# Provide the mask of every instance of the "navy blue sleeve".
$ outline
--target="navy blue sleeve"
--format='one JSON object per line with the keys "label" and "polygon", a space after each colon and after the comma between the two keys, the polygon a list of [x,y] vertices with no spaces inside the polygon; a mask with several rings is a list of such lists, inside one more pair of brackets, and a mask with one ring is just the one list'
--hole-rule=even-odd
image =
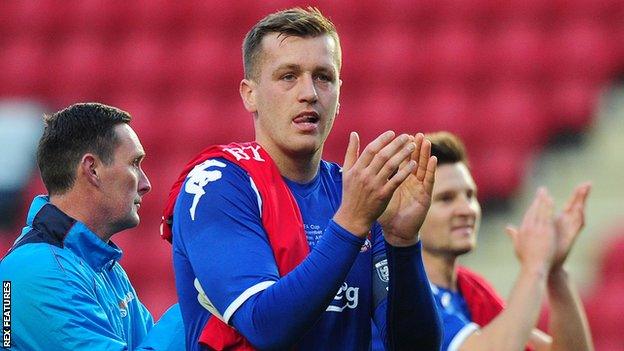
{"label": "navy blue sleeve", "polygon": [[[394,247],[386,243],[386,252],[390,274],[387,307],[387,328],[386,345],[389,350],[413,350],[416,344],[419,350],[439,350],[442,336],[441,324],[425,270],[421,254],[421,242],[411,247]],[[380,331],[383,337],[386,328],[381,327]]]}
{"label": "navy blue sleeve", "polygon": [[[389,272],[387,262],[385,246],[385,240],[383,236],[383,232],[380,225],[376,222],[372,229],[373,250],[372,275],[371,279],[373,292],[373,300],[372,311],[376,311],[379,306],[384,303],[387,298],[389,276]],[[383,316],[385,317],[385,312]]]}
{"label": "navy blue sleeve", "polygon": [[389,272],[386,255],[385,240],[383,236],[383,231],[377,222],[373,228],[373,265],[371,283],[372,281],[372,290],[373,296],[371,309],[373,312],[373,319],[375,326],[372,333],[373,343],[373,349],[379,349],[379,344],[382,344],[382,340],[386,340],[386,327],[388,286],[389,278]]}
{"label": "navy blue sleeve", "polygon": [[255,346],[260,349],[288,349],[310,329],[329,304],[351,267],[364,241],[349,233],[331,220],[320,240],[305,260],[292,271],[270,287],[247,300],[233,316],[233,325]]}

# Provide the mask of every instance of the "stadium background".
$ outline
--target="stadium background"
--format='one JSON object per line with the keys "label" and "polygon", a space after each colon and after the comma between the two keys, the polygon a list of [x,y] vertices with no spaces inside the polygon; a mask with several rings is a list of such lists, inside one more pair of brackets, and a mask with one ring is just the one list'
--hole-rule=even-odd
{"label": "stadium background", "polygon": [[[547,184],[560,204],[576,182],[590,178],[594,183],[587,228],[571,257],[571,268],[586,301],[594,335],[599,350],[621,350],[623,345],[624,313],[624,259],[618,256],[624,245],[624,222],[620,222],[624,162],[621,158],[624,109],[621,75],[624,71],[624,1],[612,0],[546,0],[501,1],[491,0],[389,1],[357,0],[302,2],[277,0],[265,1],[60,1],[0,1],[0,156],[1,246],[8,249],[20,229],[31,196],[44,191],[33,164],[33,146],[40,133],[40,112],[52,112],[78,101],[98,101],[128,110],[148,155],[143,165],[154,187],[141,208],[141,226],[115,236],[113,240],[125,250],[122,261],[142,300],[157,318],[175,299],[170,247],[158,237],[161,210],[172,181],[187,160],[208,144],[253,138],[252,119],[244,110],[237,91],[242,74],[241,41],[251,25],[268,13],[293,6],[317,6],[334,21],[341,37],[343,56],[341,110],[325,148],[325,158],[341,162],[350,130],[358,131],[365,143],[386,129],[404,132],[447,130],[460,134],[467,145],[485,214],[479,249],[464,262],[482,271],[506,295],[518,270],[510,244],[502,234],[505,222],[518,221],[537,184]],[[24,120],[35,121],[29,124],[30,137],[20,137]],[[25,172],[16,172],[16,160],[28,165]],[[22,181],[6,181],[17,173]]]}

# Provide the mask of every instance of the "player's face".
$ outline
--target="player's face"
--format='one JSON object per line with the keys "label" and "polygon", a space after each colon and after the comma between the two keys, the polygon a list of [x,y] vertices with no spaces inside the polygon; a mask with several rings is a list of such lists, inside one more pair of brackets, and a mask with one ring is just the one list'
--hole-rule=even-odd
{"label": "player's face", "polygon": [[119,143],[114,152],[114,161],[109,165],[103,165],[99,176],[102,186],[102,202],[101,210],[107,221],[112,234],[128,228],[136,227],[139,222],[138,210],[143,196],[151,190],[151,185],[146,175],[141,168],[141,162],[145,153],[135,132],[127,124],[123,123],[115,127]]}
{"label": "player's face", "polygon": [[459,162],[452,164],[445,164],[437,167],[431,205],[421,229],[421,237],[423,248],[431,255],[457,256],[472,250],[476,244],[476,237],[481,217],[481,209],[476,196],[476,185],[468,169],[464,163]]}
{"label": "player's face", "polygon": [[295,157],[313,155],[322,151],[322,146],[333,124],[337,109],[340,88],[338,54],[339,47],[333,38],[328,35],[313,37],[279,36],[275,32],[263,38],[260,58],[258,64],[259,71],[257,79],[242,81],[250,85],[250,93],[246,96],[241,89],[248,110],[255,114],[255,122],[256,140],[268,150]]}

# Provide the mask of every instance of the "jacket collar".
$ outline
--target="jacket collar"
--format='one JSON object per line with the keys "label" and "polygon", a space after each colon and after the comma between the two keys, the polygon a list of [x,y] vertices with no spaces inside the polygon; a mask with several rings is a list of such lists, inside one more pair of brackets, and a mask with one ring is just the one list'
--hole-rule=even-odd
{"label": "jacket collar", "polygon": [[48,196],[36,196],[29,211],[26,225],[38,231],[49,240],[50,244],[66,248],[79,257],[96,271],[106,268],[112,268],[115,262],[121,258],[123,252],[111,241],[105,242],[93,232],[83,223],[72,218],[50,203]]}

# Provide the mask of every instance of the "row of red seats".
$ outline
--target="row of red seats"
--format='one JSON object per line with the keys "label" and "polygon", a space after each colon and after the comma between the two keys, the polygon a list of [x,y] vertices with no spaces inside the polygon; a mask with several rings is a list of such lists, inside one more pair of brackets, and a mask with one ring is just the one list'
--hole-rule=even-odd
{"label": "row of red seats", "polygon": [[[524,86],[510,83],[493,86],[486,91],[475,93],[461,87],[444,85],[434,86],[424,91],[375,88],[364,91],[354,90],[347,86],[341,98],[341,111],[335,128],[353,128],[361,125],[364,120],[373,134],[388,127],[418,130],[432,130],[450,128],[464,131],[471,143],[480,139],[487,139],[486,144],[497,144],[517,140],[522,148],[543,144],[554,130],[565,128],[583,130],[587,125],[599,93],[599,86],[571,80],[547,87]],[[146,96],[138,92],[133,93],[121,91],[105,97],[104,101],[130,111],[135,117],[134,124],[149,142],[155,142],[171,134],[169,128],[177,127],[181,134],[196,135],[210,135],[218,138],[244,131],[248,137],[252,127],[250,115],[245,112],[235,87],[232,83],[226,96],[213,95],[211,91],[201,93],[189,90],[178,92],[165,96]],[[504,133],[517,134],[515,129],[522,128],[522,138],[530,139],[527,144]],[[224,119],[232,124],[223,125]],[[496,135],[490,135],[492,130],[496,131]],[[154,128],[155,124],[164,128]],[[68,100],[59,103],[72,103]]]}
{"label": "row of red seats", "polygon": [[[561,129],[586,130],[601,86],[621,70],[624,56],[624,5],[618,0],[534,0],[502,2],[494,0],[391,1],[323,0],[317,5],[334,19],[342,36],[345,64],[341,112],[325,151],[327,159],[341,162],[349,130],[358,130],[366,143],[386,128],[408,132],[446,129],[458,133],[466,140],[482,199],[510,196],[521,181],[525,169],[548,138]],[[153,188],[141,210],[141,227],[116,239],[125,250],[124,264],[141,297],[156,316],[175,300],[170,250],[157,236],[161,212],[169,187],[184,163],[205,145],[253,138],[251,116],[244,111],[236,90],[241,76],[240,42],[247,28],[266,13],[295,5],[294,1],[182,2],[172,1],[106,2],[86,0],[68,6],[53,0],[0,2],[0,67],[0,97],[21,96],[41,98],[56,109],[79,100],[97,100],[124,108],[135,116],[133,124],[149,152],[144,164]],[[145,269],[144,253],[151,252],[150,269]]]}
{"label": "row of red seats", "polygon": [[[433,32],[413,33],[400,26],[377,27],[372,33],[342,37],[345,60],[343,75],[348,79],[367,81],[378,77],[391,81],[406,81],[473,80],[492,77],[519,80],[557,80],[571,77],[590,80],[603,80],[622,68],[624,53],[623,36],[611,28],[595,22],[582,21],[571,23],[558,31],[546,34],[524,23],[513,23],[488,37],[480,36],[468,28],[449,26]],[[1,79],[13,85],[48,85],[76,77],[77,83],[118,82],[130,82],[147,87],[152,83],[189,84],[201,86],[207,84],[218,85],[223,78],[240,77],[241,68],[240,45],[241,36],[234,39],[221,37],[214,33],[185,33],[170,39],[150,32],[139,32],[108,41],[101,37],[80,34],[68,37],[62,42],[49,42],[54,38],[18,37],[0,42],[0,64],[3,68]],[[624,17],[619,31],[624,32]]]}
{"label": "row of red seats", "polygon": [[[87,26],[102,31],[119,29],[120,24],[126,27],[157,27],[202,26],[208,23],[229,28],[246,27],[257,20],[264,14],[280,8],[295,6],[301,4],[291,0],[221,2],[160,0],[156,1],[104,2],[94,0],[66,3],[55,0],[39,1],[7,1],[0,3],[0,13],[10,13],[0,28],[22,28],[35,31],[66,30],[80,31]],[[520,1],[468,0],[418,1],[398,0],[387,2],[346,0],[341,1],[321,0],[315,3],[338,23],[350,24],[357,19],[365,23],[381,23],[389,21],[417,22],[423,24],[475,22],[488,26],[497,20],[504,22],[518,18],[539,23],[548,23],[553,17],[574,18],[598,18],[604,21],[617,20],[624,10],[623,2],[616,0],[568,0],[548,1],[540,0]]]}

